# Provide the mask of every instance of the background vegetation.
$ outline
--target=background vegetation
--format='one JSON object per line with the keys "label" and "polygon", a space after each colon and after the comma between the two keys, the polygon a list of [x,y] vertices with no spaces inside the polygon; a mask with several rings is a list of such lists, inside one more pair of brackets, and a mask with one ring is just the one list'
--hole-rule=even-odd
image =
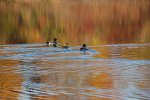
{"label": "background vegetation", "polygon": [[0,0],[0,44],[17,43],[42,43],[55,37],[56,37],[62,42],[68,41],[73,44],[77,44],[83,42],[87,42],[92,44],[113,43],[133,43],[137,42],[141,43],[150,42],[150,0]]}

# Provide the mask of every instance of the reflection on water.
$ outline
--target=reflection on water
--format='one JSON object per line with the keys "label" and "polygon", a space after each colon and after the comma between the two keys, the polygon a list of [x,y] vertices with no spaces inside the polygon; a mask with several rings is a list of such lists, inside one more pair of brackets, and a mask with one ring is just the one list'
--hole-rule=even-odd
{"label": "reflection on water", "polygon": [[14,92],[15,91],[17,91],[21,89],[21,84],[23,80],[22,76],[23,75],[13,72],[19,68],[19,61],[8,59],[0,59],[0,99],[3,100],[14,100],[18,98],[19,94]]}
{"label": "reflection on water", "polygon": [[149,75],[150,67],[150,60],[149,56],[150,52],[150,44],[123,44],[109,45],[105,45],[89,46],[90,50],[86,52],[86,55],[79,51],[79,46],[71,47],[70,50],[66,50],[59,48],[47,47],[43,44],[22,44],[18,45],[0,45],[0,99],[3,100],[66,100],[150,100],[149,92],[150,94],[150,79]]}

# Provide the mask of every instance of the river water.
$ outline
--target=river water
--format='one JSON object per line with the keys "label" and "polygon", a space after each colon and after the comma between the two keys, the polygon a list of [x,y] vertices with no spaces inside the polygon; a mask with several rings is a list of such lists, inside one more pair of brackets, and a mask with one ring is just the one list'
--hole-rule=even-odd
{"label": "river water", "polygon": [[150,52],[150,44],[123,44],[101,45],[89,46],[89,50],[85,52],[79,51],[80,46],[70,47],[68,50],[60,48],[48,47],[43,44],[14,44],[10,45],[0,45],[0,100],[150,100]]}

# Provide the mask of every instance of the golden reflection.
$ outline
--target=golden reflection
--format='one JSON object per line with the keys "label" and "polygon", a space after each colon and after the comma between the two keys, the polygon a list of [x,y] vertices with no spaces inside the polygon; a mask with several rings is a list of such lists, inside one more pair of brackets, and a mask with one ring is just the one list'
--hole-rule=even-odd
{"label": "golden reflection", "polygon": [[150,55],[149,57],[150,51],[150,47],[142,47],[142,45],[139,49],[139,47],[135,48],[129,48],[128,50],[128,48],[121,50],[121,56],[129,59],[150,59]]}
{"label": "golden reflection", "polygon": [[144,81],[142,82],[138,82],[137,85],[140,89],[150,89],[150,84],[149,86],[150,82],[148,81]]}
{"label": "golden reflection", "polygon": [[0,68],[0,99],[5,100],[9,100],[11,97],[11,100],[17,100],[17,99],[19,95],[17,92],[14,91],[19,91],[21,90],[22,78],[20,74],[15,73],[11,72],[12,71],[12,67],[16,66],[20,63],[17,61],[8,59],[6,60],[0,60],[0,65],[1,67],[4,66],[8,69],[5,70],[10,70],[10,73],[9,72],[7,73],[3,73],[4,68]]}
{"label": "golden reflection", "polygon": [[93,49],[101,53],[94,55],[95,58],[109,58],[111,56],[109,54],[111,53],[109,49],[106,47],[96,47],[94,48]]}
{"label": "golden reflection", "polygon": [[106,98],[102,98],[94,97],[90,97],[90,99],[88,100],[116,100],[118,99]]}
{"label": "golden reflection", "polygon": [[[0,66],[8,66],[8,68],[12,66],[15,66],[19,64],[19,61],[8,59],[0,59]],[[1,70],[1,69],[0,68],[0,70]]]}
{"label": "golden reflection", "polygon": [[108,58],[115,57],[120,58],[135,59],[148,59],[146,60],[150,59],[150,55],[149,57],[150,51],[150,47],[148,46],[144,46],[141,44],[140,46],[136,46],[135,44],[135,47],[131,46],[133,47],[128,46],[130,47],[121,47],[117,46],[117,47],[106,46],[102,46],[102,45],[99,47],[93,47],[92,49],[96,50],[96,51],[100,53],[97,54],[93,56],[96,58]]}
{"label": "golden reflection", "polygon": [[17,99],[19,95],[17,92],[14,91],[20,91],[21,89],[21,84],[22,82],[21,75],[17,74],[13,74],[13,73],[6,74],[0,73],[0,93],[2,100],[8,100],[9,98],[13,98],[10,100],[17,100]]}
{"label": "golden reflection", "polygon": [[59,96],[34,96],[33,98],[32,96],[33,100],[59,100],[58,97]]}
{"label": "golden reflection", "polygon": [[114,85],[112,77],[109,73],[103,72],[99,74],[94,74],[94,73],[89,77],[88,81],[89,85],[95,87],[105,89],[111,89],[115,86],[112,85]]}

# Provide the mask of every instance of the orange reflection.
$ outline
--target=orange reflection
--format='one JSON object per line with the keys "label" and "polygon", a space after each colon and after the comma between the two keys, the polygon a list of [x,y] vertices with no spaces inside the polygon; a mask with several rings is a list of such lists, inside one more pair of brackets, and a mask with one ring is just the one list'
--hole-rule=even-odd
{"label": "orange reflection", "polygon": [[111,51],[106,47],[99,47],[95,48],[91,48],[93,49],[101,53],[94,55],[95,58],[109,58],[110,56]]}
{"label": "orange reflection", "polygon": [[3,71],[4,69],[3,68],[0,68],[0,99],[5,100],[10,100],[11,97],[11,100],[17,100],[19,94],[16,92],[14,91],[18,91],[22,89],[21,88],[22,79],[20,74],[14,73],[11,72],[13,68],[14,66],[18,65],[19,62],[14,60],[6,59],[8,60],[4,59],[6,60],[0,60],[0,65],[1,67],[3,66],[7,66],[7,69],[6,70],[10,71],[10,74],[9,72],[7,73],[2,73],[5,71]]}
{"label": "orange reflection", "polygon": [[140,88],[141,89],[150,89],[149,82],[147,81],[143,82],[138,82],[136,86]]}
{"label": "orange reflection", "polygon": [[132,48],[128,49],[128,48],[122,50],[121,53],[122,57],[125,57],[129,59],[150,59],[150,55],[149,57],[150,51],[150,47],[142,47],[144,48],[140,47],[142,48],[137,47],[139,48],[134,48],[130,49]]}
{"label": "orange reflection", "polygon": [[59,96],[35,96],[31,98],[34,98],[32,99],[39,100],[59,100],[58,97]]}
{"label": "orange reflection", "polygon": [[[9,67],[18,65],[19,61],[8,59],[0,59],[0,66],[8,66]],[[0,68],[0,70],[1,70],[1,69]]]}
{"label": "orange reflection", "polygon": [[[150,89],[150,84],[149,86],[150,82],[149,80],[150,78],[150,72],[149,74],[150,70],[148,63],[147,65],[142,66],[137,70],[140,71],[141,74],[142,72],[143,76],[143,80],[141,80],[135,83],[138,88],[143,90],[148,89]],[[147,90],[147,92],[148,92],[148,91]]]}
{"label": "orange reflection", "polygon": [[89,77],[88,81],[89,85],[99,88],[108,89],[112,89],[113,87],[113,81],[112,77],[109,73],[103,72],[104,73],[97,74],[93,74]]}
{"label": "orange reflection", "polygon": [[[90,97],[90,100],[114,100],[114,99],[111,98],[98,98],[98,97]],[[116,100],[116,99],[115,100]]]}

